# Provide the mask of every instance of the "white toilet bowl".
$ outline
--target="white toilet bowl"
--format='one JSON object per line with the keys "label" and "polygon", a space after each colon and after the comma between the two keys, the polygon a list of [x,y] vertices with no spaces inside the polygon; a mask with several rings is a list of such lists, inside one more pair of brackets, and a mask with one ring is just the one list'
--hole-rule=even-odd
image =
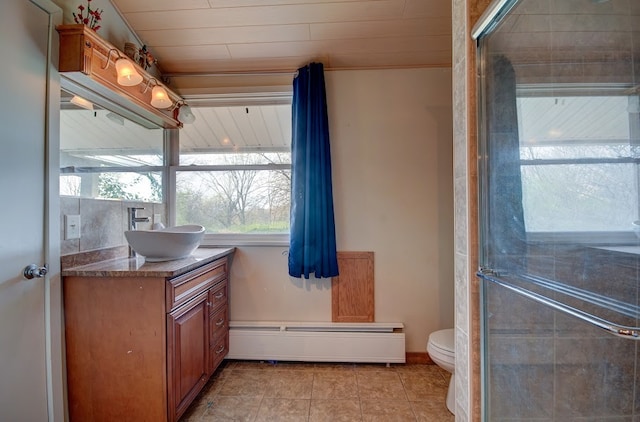
{"label": "white toilet bowl", "polygon": [[427,345],[427,351],[432,360],[439,366],[452,374],[449,385],[446,400],[446,406],[451,413],[455,415],[455,338],[454,329],[445,329],[430,333]]}

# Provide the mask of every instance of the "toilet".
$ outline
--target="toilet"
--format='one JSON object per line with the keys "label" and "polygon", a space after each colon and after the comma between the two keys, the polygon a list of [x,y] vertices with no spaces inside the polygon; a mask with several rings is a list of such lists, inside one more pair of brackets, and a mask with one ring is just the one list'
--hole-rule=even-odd
{"label": "toilet", "polygon": [[446,400],[446,406],[451,413],[455,415],[455,348],[454,329],[444,329],[430,333],[427,345],[427,351],[434,363],[452,374],[449,385]]}

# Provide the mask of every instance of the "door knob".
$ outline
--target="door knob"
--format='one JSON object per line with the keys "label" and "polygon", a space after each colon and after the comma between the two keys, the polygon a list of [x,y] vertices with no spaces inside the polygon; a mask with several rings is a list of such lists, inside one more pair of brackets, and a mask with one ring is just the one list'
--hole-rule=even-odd
{"label": "door knob", "polygon": [[25,279],[41,278],[45,276],[47,274],[48,270],[46,265],[42,267],[40,267],[35,264],[31,264],[26,267],[25,268],[23,272]]}

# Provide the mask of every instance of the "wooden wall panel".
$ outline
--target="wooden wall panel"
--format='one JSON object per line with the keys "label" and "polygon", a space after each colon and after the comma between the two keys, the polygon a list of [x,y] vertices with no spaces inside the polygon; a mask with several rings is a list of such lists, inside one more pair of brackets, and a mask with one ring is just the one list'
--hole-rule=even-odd
{"label": "wooden wall panel", "polygon": [[375,313],[374,298],[374,252],[338,252],[338,258],[339,276],[332,278],[332,322],[374,322]]}

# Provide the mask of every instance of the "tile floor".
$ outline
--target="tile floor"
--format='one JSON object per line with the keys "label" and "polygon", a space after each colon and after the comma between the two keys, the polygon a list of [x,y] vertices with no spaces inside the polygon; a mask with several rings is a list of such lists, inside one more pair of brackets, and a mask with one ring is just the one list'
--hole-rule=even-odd
{"label": "tile floor", "polygon": [[344,422],[359,421],[420,421],[443,422],[454,421],[454,416],[447,410],[444,403],[450,374],[435,365],[394,365],[390,367],[380,364],[281,363],[245,361],[225,361],[212,377],[198,397],[184,415],[179,422],[204,421],[275,421]]}

